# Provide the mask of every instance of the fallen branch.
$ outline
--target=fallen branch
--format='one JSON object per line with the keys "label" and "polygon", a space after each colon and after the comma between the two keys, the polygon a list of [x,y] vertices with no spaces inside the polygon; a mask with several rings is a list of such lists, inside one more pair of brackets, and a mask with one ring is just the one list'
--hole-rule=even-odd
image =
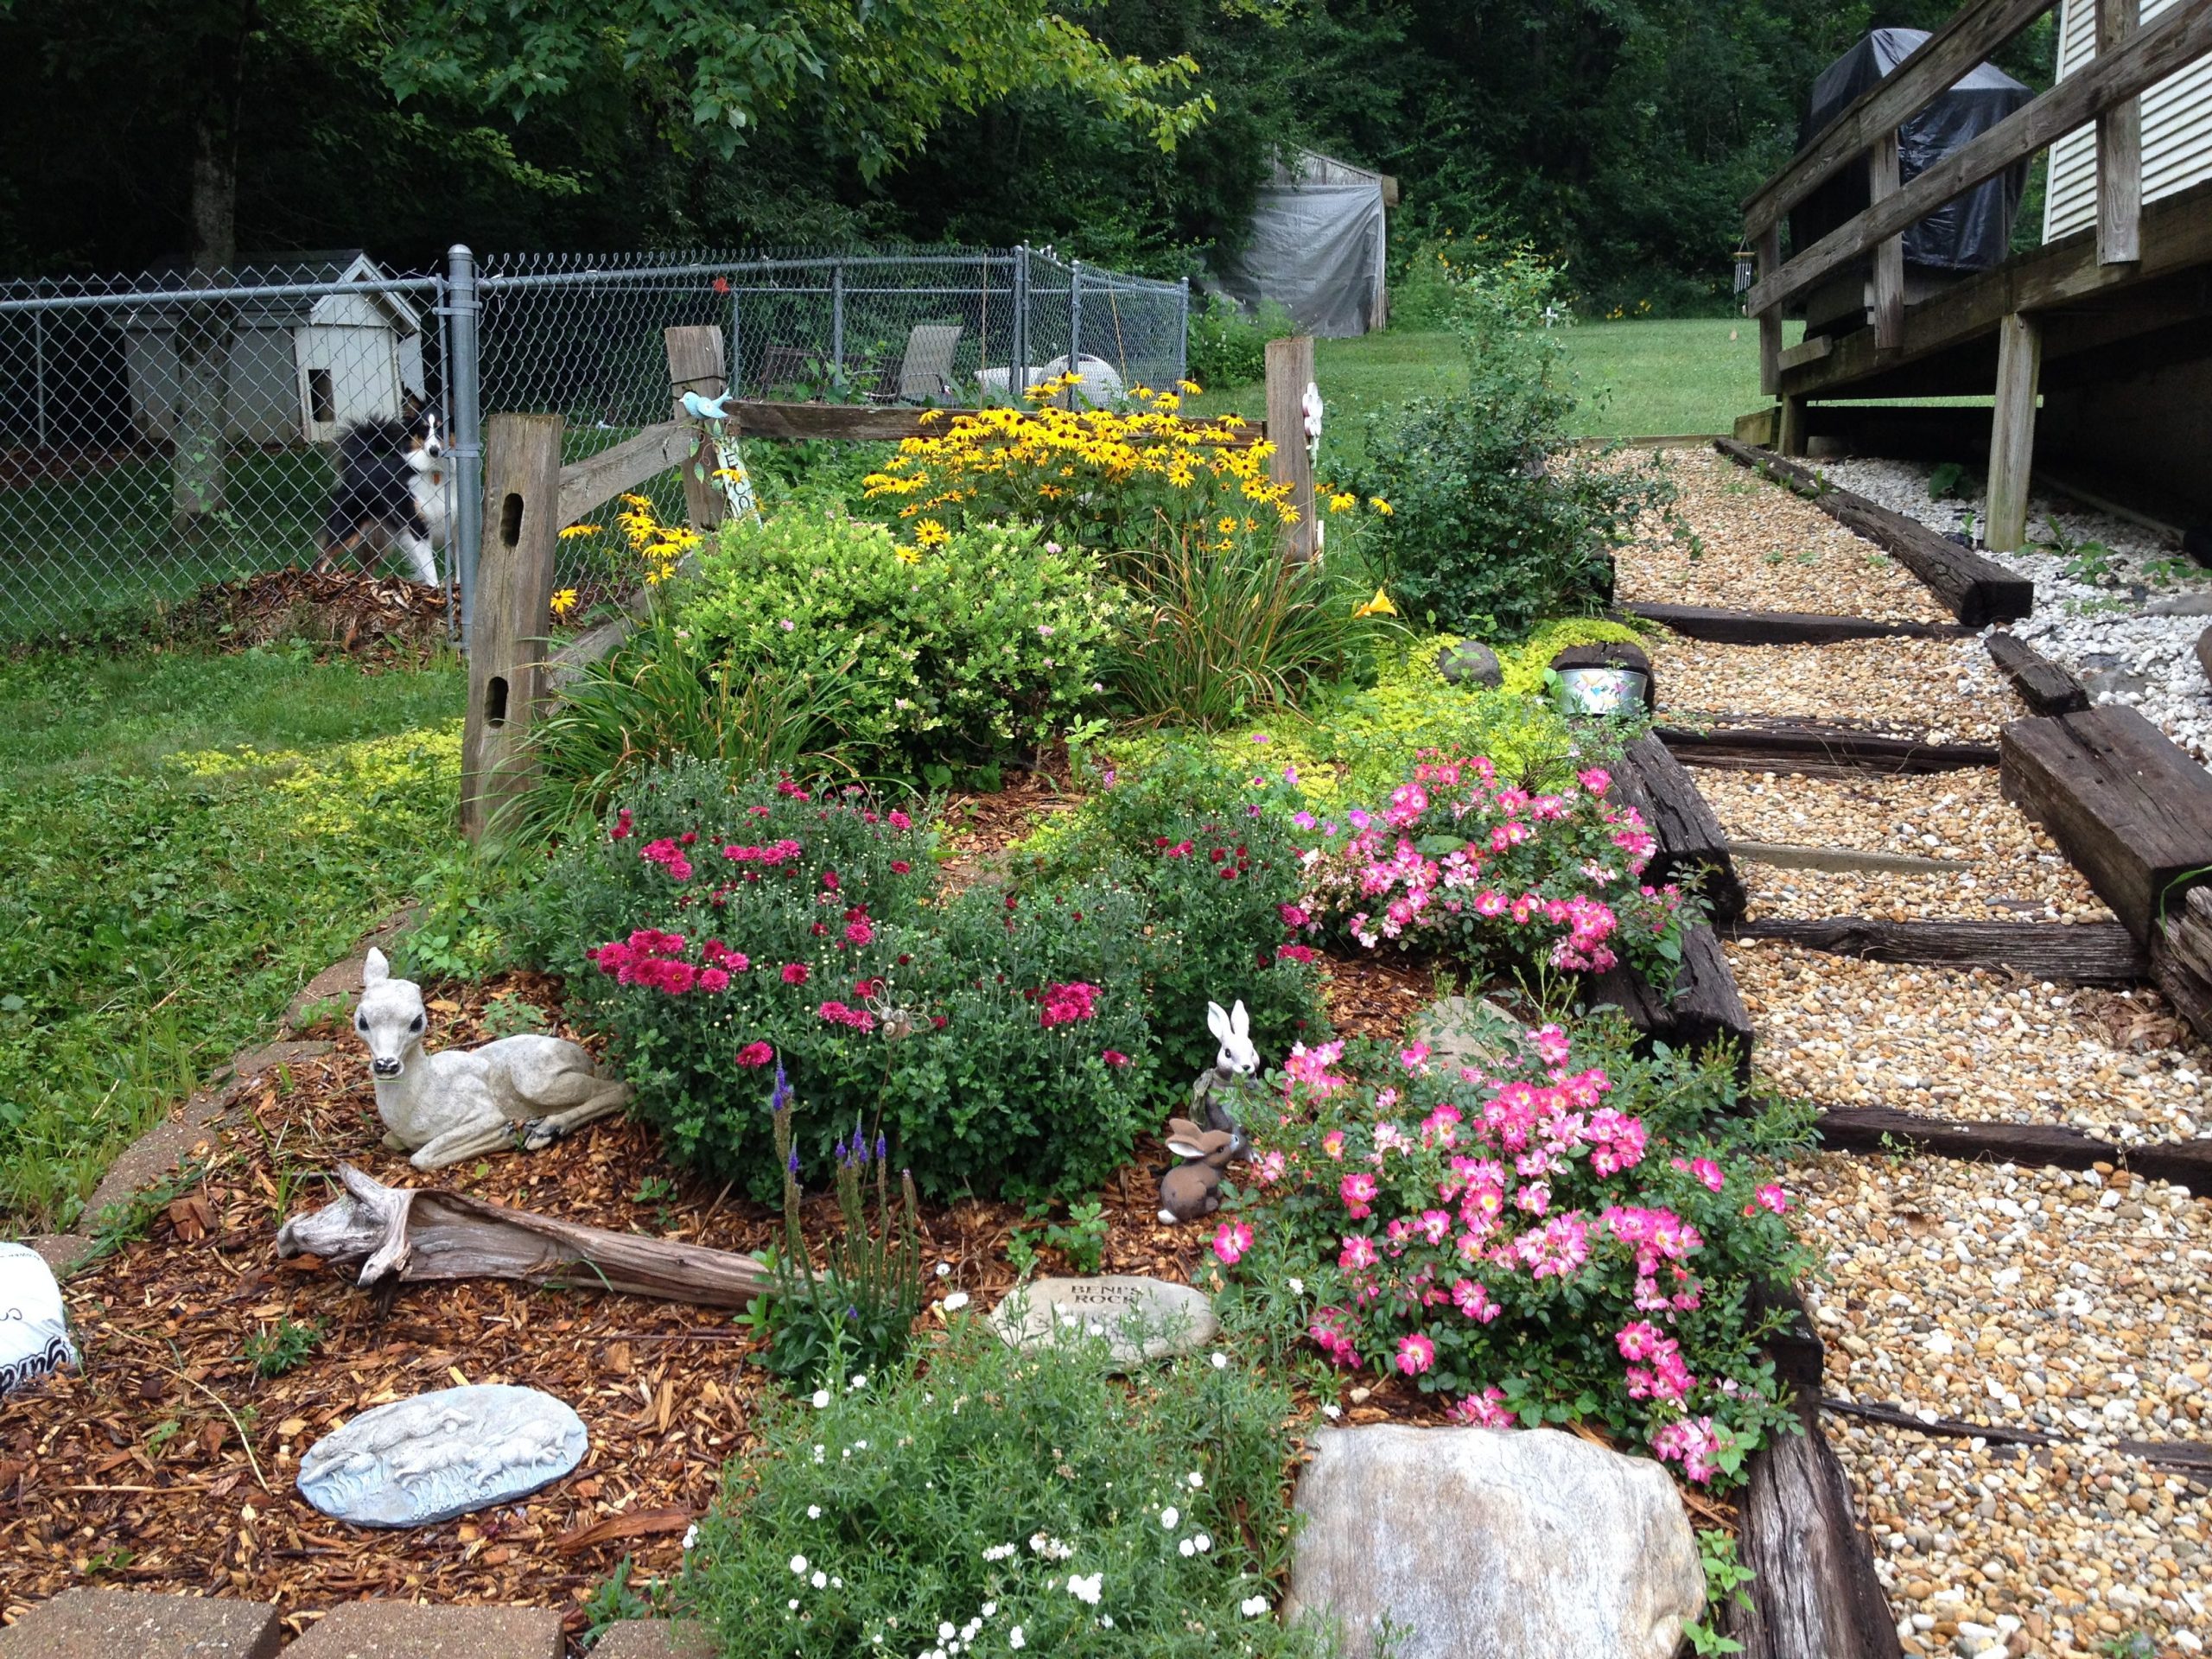
{"label": "fallen branch", "polygon": [[279,1256],[310,1255],[356,1275],[359,1286],[438,1281],[481,1276],[516,1279],[547,1288],[601,1289],[717,1307],[739,1308],[774,1289],[772,1273],[755,1257],[637,1235],[619,1233],[503,1207],[453,1192],[387,1187],[349,1165],[337,1170],[347,1194],[327,1207],[288,1219],[276,1236]]}

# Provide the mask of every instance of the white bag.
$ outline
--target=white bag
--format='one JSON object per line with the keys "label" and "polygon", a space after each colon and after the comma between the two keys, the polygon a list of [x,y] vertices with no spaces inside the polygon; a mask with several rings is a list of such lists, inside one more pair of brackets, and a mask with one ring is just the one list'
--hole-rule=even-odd
{"label": "white bag", "polygon": [[60,1292],[50,1270],[36,1252],[20,1243],[0,1243],[0,1395],[77,1363],[77,1355],[70,1340]]}

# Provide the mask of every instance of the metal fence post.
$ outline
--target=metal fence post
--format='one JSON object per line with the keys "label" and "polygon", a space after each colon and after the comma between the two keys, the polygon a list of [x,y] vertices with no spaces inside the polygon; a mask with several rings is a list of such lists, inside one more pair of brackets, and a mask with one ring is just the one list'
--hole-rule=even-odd
{"label": "metal fence post", "polygon": [[468,650],[482,533],[482,438],[479,398],[479,302],[474,258],[468,245],[457,244],[449,248],[446,309],[448,325],[448,389],[450,393],[454,481],[453,560],[459,590],[460,637],[463,652]]}
{"label": "metal fence post", "polygon": [[835,385],[842,379],[845,358],[844,346],[845,315],[844,307],[845,267],[842,260],[833,267],[831,277],[831,337],[830,346],[831,381]]}
{"label": "metal fence post", "polygon": [[1029,315],[1030,305],[1029,250],[1026,242],[1014,248],[1014,334],[1012,356],[1014,366],[1009,374],[1008,396],[1011,405],[1020,408],[1028,384],[1027,377],[1030,360]]}
{"label": "metal fence post", "polygon": [[36,402],[35,418],[37,446],[42,449],[48,447],[44,314],[35,310],[32,314],[34,338],[34,378]]}
{"label": "metal fence post", "polygon": [[[1082,369],[1081,337],[1082,322],[1081,266],[1080,260],[1071,260],[1069,264],[1070,297],[1070,326],[1067,367],[1069,372],[1080,376]],[[1076,388],[1071,387],[1067,394],[1067,408],[1073,410],[1076,401]]]}
{"label": "metal fence post", "polygon": [[1186,276],[1179,280],[1174,350],[1176,366],[1176,379],[1179,382],[1188,381],[1187,338],[1190,316],[1191,290],[1190,278]]}

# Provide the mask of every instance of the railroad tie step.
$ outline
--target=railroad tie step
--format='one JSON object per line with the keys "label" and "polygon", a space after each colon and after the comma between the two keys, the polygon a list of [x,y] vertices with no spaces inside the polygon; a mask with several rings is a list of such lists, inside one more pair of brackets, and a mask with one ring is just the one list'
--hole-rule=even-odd
{"label": "railroad tie step", "polygon": [[276,1659],[283,1633],[274,1605],[240,1600],[137,1591],[73,1588],[35,1605],[13,1624],[0,1630],[0,1659]]}
{"label": "railroad tie step", "polygon": [[548,1609],[475,1605],[428,1606],[389,1599],[346,1603],[332,1610],[285,1654],[285,1659],[561,1659],[563,1647],[561,1614]]}

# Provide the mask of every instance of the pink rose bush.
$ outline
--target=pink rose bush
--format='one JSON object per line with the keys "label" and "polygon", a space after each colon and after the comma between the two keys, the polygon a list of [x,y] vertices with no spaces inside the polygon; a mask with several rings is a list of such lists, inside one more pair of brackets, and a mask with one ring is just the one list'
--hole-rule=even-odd
{"label": "pink rose bush", "polygon": [[1595,1024],[1570,1037],[1554,1026],[1517,1033],[1497,1069],[1443,1066],[1424,1046],[1372,1057],[1370,1076],[1353,1076],[1338,1044],[1294,1053],[1274,1078],[1282,1107],[1275,1122],[1252,1125],[1255,1147],[1235,1255],[1216,1251],[1245,1284],[1269,1288],[1262,1307],[1296,1307],[1296,1334],[1339,1368],[1395,1375],[1446,1398],[1453,1421],[1499,1427],[1586,1419],[1642,1443],[1696,1483],[1725,1482],[1783,1418],[1782,1391],[1758,1348],[1782,1318],[1754,1313],[1759,1285],[1792,1282],[1812,1266],[1784,1217],[1788,1200],[1763,1163],[1803,1135],[1796,1108],[1739,1102],[1725,1066],[1633,1058],[1625,1034]]}
{"label": "pink rose bush", "polygon": [[1535,792],[1499,780],[1489,760],[1430,756],[1421,760],[1378,813],[1356,809],[1326,821],[1301,814],[1313,837],[1302,855],[1306,891],[1284,917],[1294,931],[1345,938],[1367,949],[1446,951],[1482,966],[1535,963],[1559,971],[1602,972],[1624,958],[1648,976],[1666,983],[1680,958],[1681,927],[1695,914],[1677,887],[1649,885],[1641,879],[1657,847],[1636,809],[1617,801],[1608,772],[1591,766],[1553,792]]}

